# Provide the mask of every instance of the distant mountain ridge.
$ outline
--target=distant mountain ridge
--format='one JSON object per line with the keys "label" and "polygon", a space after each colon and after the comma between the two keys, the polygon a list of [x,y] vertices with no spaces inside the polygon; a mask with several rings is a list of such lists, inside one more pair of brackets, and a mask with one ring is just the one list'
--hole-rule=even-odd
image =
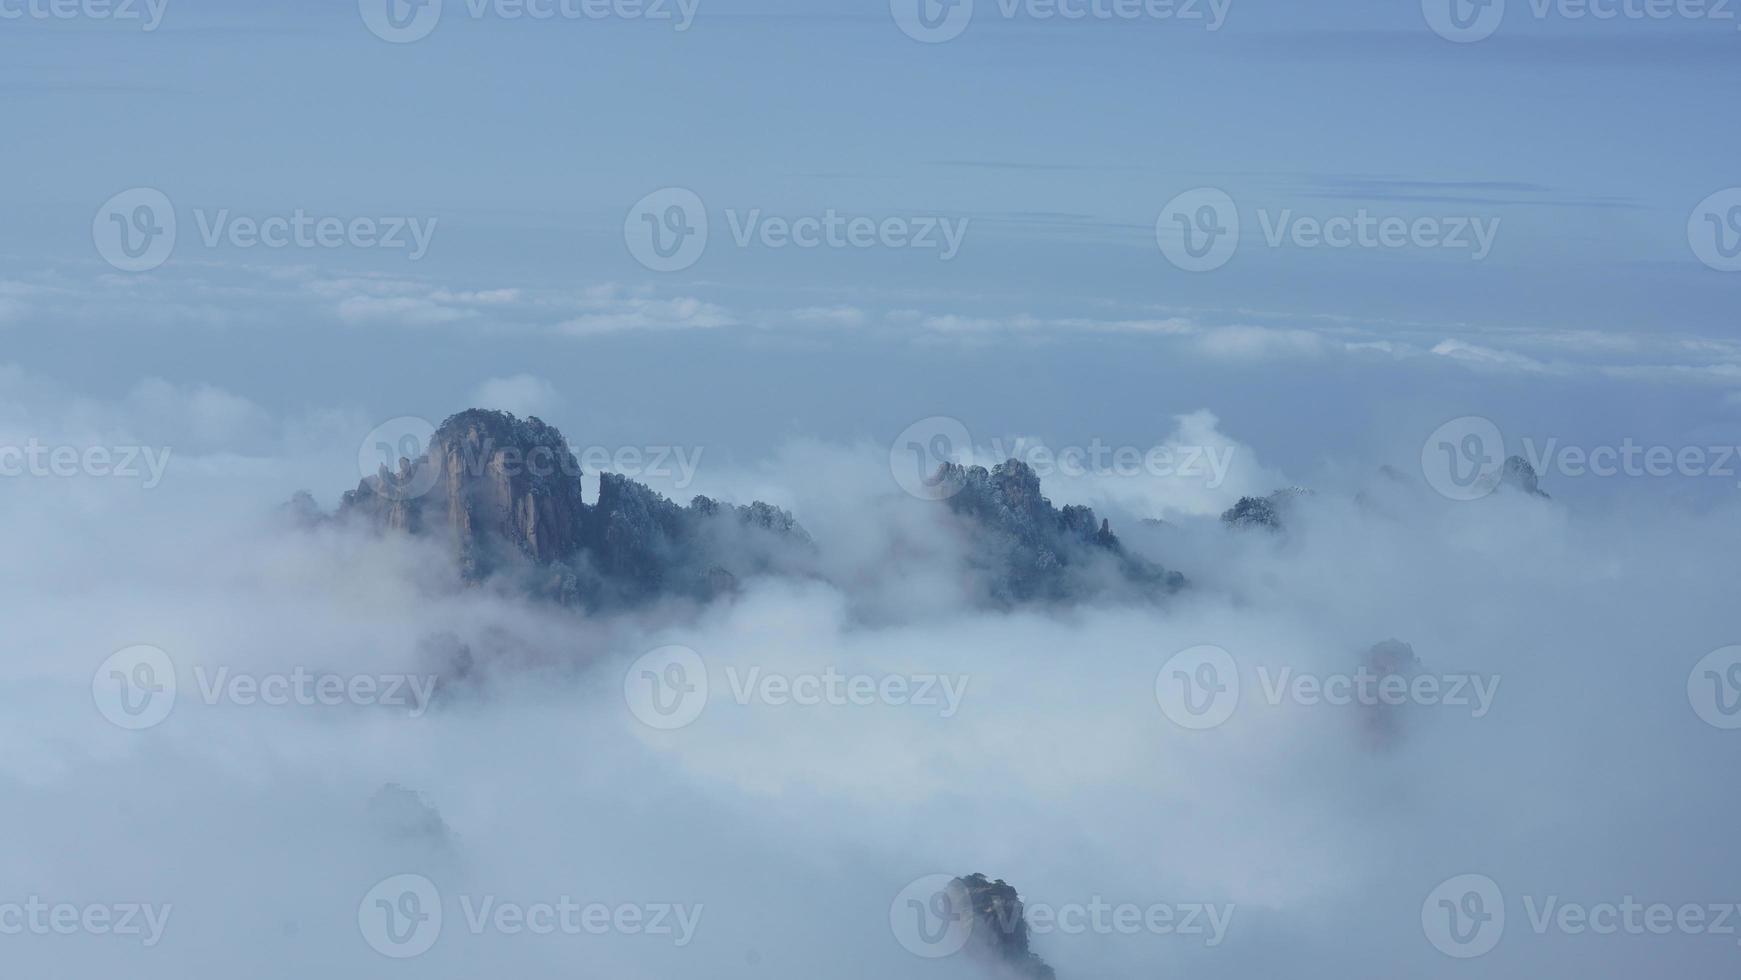
{"label": "distant mountain ridge", "polygon": [[[426,451],[366,478],[344,495],[335,518],[377,530],[445,540],[468,582],[509,574],[523,577],[539,594],[586,608],[616,607],[676,596],[704,601],[735,591],[746,578],[759,575],[818,576],[817,545],[789,512],[759,501],[740,507],[697,495],[686,507],[623,475],[602,473],[596,502],[584,500],[581,467],[561,432],[536,417],[521,419],[504,412],[472,408],[449,417],[437,428]],[[1087,507],[1053,507],[1032,468],[1013,459],[992,469],[944,464],[936,479],[947,489],[945,525],[958,533],[984,602],[994,605],[1073,600],[1115,589],[1152,597],[1180,589],[1184,579],[1126,551],[1108,524]],[[312,506],[299,497],[298,512]]]}

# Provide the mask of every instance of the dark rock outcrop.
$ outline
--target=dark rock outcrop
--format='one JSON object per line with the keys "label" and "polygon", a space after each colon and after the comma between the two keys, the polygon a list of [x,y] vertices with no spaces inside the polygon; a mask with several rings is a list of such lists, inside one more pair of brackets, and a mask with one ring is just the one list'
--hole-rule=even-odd
{"label": "dark rock outcrop", "polygon": [[1061,601],[1097,591],[1109,583],[1133,586],[1145,592],[1168,592],[1182,587],[1183,578],[1125,550],[1107,521],[1098,519],[1091,508],[1070,505],[1058,510],[1042,493],[1038,477],[1029,465],[1013,459],[991,469],[947,463],[940,468],[936,480],[953,514],[965,525],[971,566],[985,577],[991,599],[1008,604],[1038,600]]}
{"label": "dark rock outcrop", "polygon": [[1301,496],[1309,495],[1311,491],[1298,487],[1289,487],[1278,490],[1263,498],[1243,497],[1231,508],[1221,515],[1221,521],[1231,528],[1261,528],[1271,531],[1283,530],[1286,513],[1294,499]]}
{"label": "dark rock outcrop", "polygon": [[741,577],[769,571],[810,548],[809,538],[788,513],[761,502],[737,508],[699,496],[687,509],[625,476],[601,474],[599,500],[590,506],[583,501],[581,468],[560,432],[535,417],[521,420],[508,413],[473,409],[451,416],[437,429],[426,452],[415,459],[401,458],[395,471],[384,468],[343,497],[338,517],[382,530],[439,537],[449,544],[467,580],[477,581],[499,573],[524,575],[539,590],[562,601],[592,606],[629,604],[671,594],[703,599],[734,588]]}
{"label": "dark rock outcrop", "polygon": [[1029,935],[1024,906],[1016,890],[1001,879],[991,881],[983,874],[976,873],[953,880],[951,889],[960,888],[960,900],[970,909],[973,917],[967,950],[980,961],[994,967],[1002,975],[1034,980],[1055,980],[1055,971],[1029,948]]}
{"label": "dark rock outcrop", "polygon": [[1234,506],[1222,514],[1221,521],[1230,527],[1241,528],[1261,527],[1270,530],[1280,530],[1281,522],[1273,506],[1267,498],[1243,497]]}
{"label": "dark rock outcrop", "polygon": [[1506,459],[1499,478],[1499,487],[1512,489],[1541,498],[1550,498],[1547,493],[1539,489],[1539,477],[1532,465],[1524,457],[1513,455]]}

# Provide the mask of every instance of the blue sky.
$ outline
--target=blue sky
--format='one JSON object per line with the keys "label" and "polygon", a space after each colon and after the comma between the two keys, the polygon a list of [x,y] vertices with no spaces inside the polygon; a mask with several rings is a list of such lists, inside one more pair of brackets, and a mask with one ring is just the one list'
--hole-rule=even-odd
{"label": "blue sky", "polygon": [[[102,17],[55,18],[16,0],[0,29],[9,193],[0,204],[0,322],[11,363],[94,394],[150,377],[218,386],[281,413],[334,405],[443,414],[486,378],[531,373],[566,391],[585,424],[683,430],[755,453],[790,435],[885,438],[917,414],[980,415],[982,426],[1105,432],[1208,406],[1311,466],[1301,440],[1379,457],[1465,398],[1560,432],[1613,420],[1663,439],[1733,422],[1741,353],[1732,331],[1741,275],[1706,266],[1689,245],[1688,217],[1713,193],[1741,184],[1732,108],[1741,38],[1734,16],[1601,19],[1513,0],[1492,36],[1461,44],[1435,34],[1421,3],[1232,1],[1219,28],[1172,17],[1044,19],[982,0],[963,33],[941,44],[908,38],[887,3],[701,1],[687,30],[638,17],[510,19],[511,5],[450,0],[426,38],[391,44],[367,28],[362,3],[168,2],[155,29]],[[295,214],[406,220],[432,226],[425,256],[384,248],[247,248],[202,240],[201,222]],[[962,226],[958,255],[918,248],[775,248],[735,242],[732,221],[828,214]],[[679,272],[651,272],[625,247],[624,218],[647,193],[675,186],[698,195],[713,225],[704,255]],[[180,223],[174,254],[148,273],[111,269],[93,243],[93,214],[131,187],[162,191]],[[1204,186],[1227,192],[1243,220],[1238,253],[1212,272],[1177,269],[1157,247],[1157,219],[1178,195]],[[1493,228],[1490,248],[1309,248],[1265,233],[1278,222],[1360,217]],[[1302,401],[1330,414],[1302,420]]]}

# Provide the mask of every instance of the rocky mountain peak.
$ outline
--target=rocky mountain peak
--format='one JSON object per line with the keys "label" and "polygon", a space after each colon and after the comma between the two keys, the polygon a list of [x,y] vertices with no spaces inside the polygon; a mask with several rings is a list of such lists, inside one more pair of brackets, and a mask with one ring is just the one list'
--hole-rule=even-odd
{"label": "rocky mountain peak", "polygon": [[[760,502],[740,508],[700,498],[687,509],[622,474],[601,473],[599,499],[590,507],[584,500],[581,468],[560,431],[535,417],[520,419],[506,412],[472,409],[451,416],[437,428],[426,449],[414,458],[402,455],[397,471],[382,470],[343,497],[339,516],[380,529],[446,538],[468,579],[477,580],[505,570],[533,571],[559,599],[593,605],[641,601],[665,593],[703,598],[734,587],[740,576],[764,570],[781,543],[807,548],[810,540],[789,513]],[[722,525],[751,537],[778,538],[755,547],[721,547]]]}
{"label": "rocky mountain peak", "polygon": [[1055,971],[1029,948],[1029,929],[1024,917],[1025,909],[1016,889],[1001,879],[990,880],[984,874],[977,873],[954,879],[951,886],[961,889],[962,899],[973,915],[968,949],[978,958],[1024,980],[1055,980]]}

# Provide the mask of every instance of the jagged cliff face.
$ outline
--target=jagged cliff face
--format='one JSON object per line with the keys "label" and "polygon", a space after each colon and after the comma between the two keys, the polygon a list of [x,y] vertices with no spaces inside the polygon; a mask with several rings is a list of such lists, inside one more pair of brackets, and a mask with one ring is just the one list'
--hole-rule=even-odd
{"label": "jagged cliff face", "polygon": [[[599,501],[591,507],[583,501],[581,468],[560,432],[536,418],[520,419],[502,412],[470,410],[447,419],[437,430],[425,455],[400,461],[397,471],[383,470],[345,495],[339,515],[377,528],[446,538],[467,577],[475,580],[503,570],[534,571],[545,589],[564,601],[600,605],[639,601],[668,593],[703,598],[734,589],[740,576],[766,570],[783,549],[808,547],[808,538],[789,514],[762,503],[736,508],[699,497],[686,509],[626,477],[602,473]],[[717,546],[738,533],[765,538],[755,547],[732,550]]]}
{"label": "jagged cliff face", "polygon": [[1025,910],[1016,889],[1000,879],[993,881],[977,873],[953,880],[952,885],[962,889],[963,899],[971,909],[973,917],[968,950],[982,962],[1000,969],[996,972],[1025,980],[1055,980],[1054,970],[1029,948],[1029,930],[1024,918]]}
{"label": "jagged cliff face", "polygon": [[[814,544],[789,513],[762,502],[736,507],[698,496],[685,507],[620,474],[601,473],[598,499],[590,505],[583,499],[581,469],[561,433],[541,420],[473,409],[445,420],[425,453],[367,479],[344,497],[339,517],[374,527],[446,540],[468,580],[519,573],[533,592],[593,608],[641,603],[666,596],[706,600],[735,590],[746,575],[814,575]],[[970,574],[989,603],[1009,605],[1038,601],[1064,601],[1122,590],[1140,597],[1162,596],[1182,586],[1182,578],[1126,551],[1108,525],[1085,506],[1057,508],[1042,494],[1038,475],[1014,459],[991,470],[945,465],[938,478],[947,493],[948,522],[961,537]]]}
{"label": "jagged cliff face", "polygon": [[397,472],[382,471],[345,496],[341,512],[355,515],[380,528],[448,537],[468,576],[479,577],[519,555],[539,564],[558,562],[574,554],[586,516],[581,496],[580,468],[559,431],[537,419],[520,420],[504,413],[473,410],[451,417],[437,430],[425,455],[414,460],[401,458]]}
{"label": "jagged cliff face", "polygon": [[990,470],[947,463],[939,470],[937,482],[952,512],[967,526],[970,563],[985,576],[994,602],[1014,603],[1038,600],[1064,600],[1099,591],[1108,584],[1127,584],[1141,591],[1165,593],[1181,587],[1183,579],[1125,551],[1105,520],[1098,520],[1092,509],[1075,505],[1057,509],[1043,494],[1037,474],[1026,464],[1012,459]]}

